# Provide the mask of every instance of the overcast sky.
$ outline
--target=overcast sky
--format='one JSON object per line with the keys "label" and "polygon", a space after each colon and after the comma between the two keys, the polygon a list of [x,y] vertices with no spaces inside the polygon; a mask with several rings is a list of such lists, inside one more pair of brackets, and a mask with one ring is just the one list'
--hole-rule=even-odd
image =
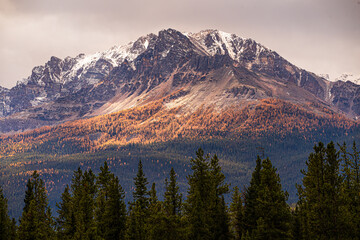
{"label": "overcast sky", "polygon": [[69,56],[74,57],[80,53],[89,54],[105,50],[115,45],[125,44],[151,32],[156,34],[160,29],[174,28],[180,31],[195,32],[205,29],[216,29],[235,34],[242,37],[249,37],[275,51],[297,66],[316,73],[328,73],[334,78],[345,72],[360,74],[360,0],[175,0],[51,0],[0,0],[0,86],[14,87],[16,82],[30,75],[33,67],[45,64],[53,55],[62,58]]}

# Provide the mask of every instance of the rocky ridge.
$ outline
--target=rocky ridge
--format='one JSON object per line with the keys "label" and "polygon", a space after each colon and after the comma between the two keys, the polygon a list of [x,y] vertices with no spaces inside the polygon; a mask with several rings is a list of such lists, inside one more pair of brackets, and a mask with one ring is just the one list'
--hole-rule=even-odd
{"label": "rocky ridge", "polygon": [[353,83],[340,81],[332,82],[292,65],[278,54],[253,40],[215,30],[207,30],[196,33],[184,33],[171,29],[167,29],[155,34],[146,35],[124,46],[116,46],[106,51],[90,55],[81,54],[74,58],[69,57],[62,59],[53,56],[45,65],[35,67],[29,77],[20,82],[12,89],[0,88],[0,132],[16,131],[91,116],[105,114],[142,105],[169,95],[173,96],[171,101],[167,103],[169,108],[181,107],[186,111],[192,111],[202,105],[213,105],[219,108],[267,98],[278,98],[298,104],[313,102],[324,106],[353,118],[360,116],[360,86]]}

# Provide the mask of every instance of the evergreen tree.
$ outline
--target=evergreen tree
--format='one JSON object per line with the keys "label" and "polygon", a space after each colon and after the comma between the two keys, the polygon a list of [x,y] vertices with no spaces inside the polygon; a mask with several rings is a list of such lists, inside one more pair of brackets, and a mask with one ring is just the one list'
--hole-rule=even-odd
{"label": "evergreen tree", "polygon": [[17,230],[17,226],[16,223],[17,225],[15,218],[12,218],[10,228],[8,240],[17,240],[18,238]]}
{"label": "evergreen tree", "polygon": [[325,216],[323,216],[327,218],[327,230],[329,239],[331,238],[335,239],[339,239],[342,235],[343,218],[341,210],[342,203],[340,194],[342,182],[342,178],[340,174],[340,162],[339,155],[336,150],[333,142],[331,142],[327,145],[326,152],[325,164],[324,181],[325,209]]}
{"label": "evergreen tree", "polygon": [[339,239],[341,236],[341,226],[343,226],[343,220],[344,218],[340,210],[342,204],[340,194],[340,189],[342,181],[339,171],[339,160],[337,152],[333,143],[331,141],[326,148],[322,142],[314,146],[314,153],[309,154],[309,158],[306,163],[307,167],[307,171],[301,171],[304,175],[302,186],[298,186],[299,203],[298,203],[301,222],[302,236],[305,239]]}
{"label": "evergreen tree", "polygon": [[124,200],[124,192],[117,178],[110,172],[106,163],[104,163],[104,166],[100,168],[101,171],[97,178],[91,170],[83,172],[79,167],[74,173],[71,185],[71,189],[67,186],[62,195],[60,204],[58,204],[58,209],[59,216],[57,219],[58,239],[124,239],[125,231],[126,208]]}
{"label": "evergreen tree", "polygon": [[217,217],[214,219],[215,225],[213,234],[214,238],[215,239],[223,240],[230,239],[231,239],[230,226],[230,221],[228,212],[226,204],[224,198],[223,194],[220,199],[219,203],[217,206],[217,210],[215,216]]}
{"label": "evergreen tree", "polygon": [[76,231],[74,237],[76,239],[95,239],[97,235],[96,232],[96,226],[94,217],[96,188],[95,181],[95,176],[91,169],[84,172],[83,176],[82,176],[80,185],[80,189],[76,189],[76,191],[80,190],[79,191],[80,196],[77,196],[79,203],[78,201],[79,208],[74,211],[75,219]]}
{"label": "evergreen tree", "polygon": [[189,239],[198,240],[202,239],[204,240],[208,239],[212,239],[212,235],[210,230],[211,224],[211,218],[209,215],[209,203],[211,202],[210,195],[211,197],[210,190],[211,192],[212,183],[210,177],[209,165],[208,160],[209,160],[209,156],[204,157],[204,153],[202,149],[199,149],[196,153],[196,158],[191,160],[191,167],[193,174],[188,176],[188,181],[189,187],[187,199],[185,207],[186,211],[187,218],[189,226]]}
{"label": "evergreen tree", "polygon": [[56,220],[56,226],[58,239],[64,239],[64,240],[73,238],[76,230],[75,219],[74,211],[72,203],[72,199],[69,186],[67,184],[63,193],[62,192],[61,200],[60,204],[57,204],[58,209],[57,214],[58,212],[58,216]]}
{"label": "evergreen tree", "polygon": [[229,223],[229,219],[225,202],[224,201],[224,194],[227,194],[229,190],[228,184],[225,183],[225,175],[221,171],[221,169],[217,155],[214,155],[210,161],[210,169],[211,191],[211,196],[210,198],[211,202],[209,202],[211,209],[210,208],[211,213],[212,221],[210,228],[214,239],[230,239]]}
{"label": "evergreen tree", "polygon": [[182,227],[182,223],[181,219],[182,215],[182,196],[179,192],[179,187],[177,183],[176,174],[173,168],[171,168],[170,172],[169,181],[165,178],[165,184],[166,190],[164,194],[164,209],[166,216],[166,226],[165,224],[166,238],[163,239],[172,239],[176,240],[184,239],[184,230]]}
{"label": "evergreen tree", "polygon": [[141,209],[143,210],[147,209],[147,208],[149,204],[149,196],[148,198],[149,193],[148,193],[146,185],[148,184],[148,182],[143,171],[143,166],[141,160],[140,160],[138,165],[138,169],[137,176],[134,178],[135,190],[133,193],[133,198],[135,203],[138,203]]}
{"label": "evergreen tree", "polygon": [[23,212],[28,212],[30,205],[31,202],[34,198],[33,184],[31,180],[32,179],[28,179],[26,186],[25,196],[24,200],[25,206],[24,204]]}
{"label": "evergreen tree", "polygon": [[165,179],[165,184],[166,190],[164,194],[164,204],[167,215],[172,216],[179,216],[181,215],[182,205],[182,196],[179,192],[179,187],[177,183],[175,170],[171,167],[169,179],[170,181],[169,183],[167,179]]}
{"label": "evergreen tree", "polygon": [[8,214],[8,210],[7,199],[4,197],[2,188],[0,186],[0,239],[5,240],[11,240],[16,238],[16,227],[15,222],[11,220]]}
{"label": "evergreen tree", "polygon": [[149,192],[149,205],[156,205],[158,202],[157,194],[156,189],[156,184],[154,183],[152,183],[152,186],[150,191]]}
{"label": "evergreen tree", "polygon": [[189,187],[187,199],[185,207],[187,220],[189,224],[189,239],[230,239],[229,224],[229,219],[226,206],[223,197],[228,191],[228,185],[224,183],[225,177],[221,171],[221,168],[217,156],[215,155],[210,159],[209,155],[204,157],[204,153],[202,149],[199,149],[196,153],[196,158],[191,160],[191,167],[193,171],[192,175],[188,176]]}
{"label": "evergreen tree", "polygon": [[149,205],[147,221],[147,239],[152,240],[163,240],[170,239],[167,230],[167,224],[168,224],[167,220],[162,203],[160,201],[159,202],[157,197],[155,183],[153,183],[151,189],[149,193],[150,196],[149,201]]}
{"label": "evergreen tree", "polygon": [[96,218],[97,232],[100,237],[104,238],[106,225],[105,225],[106,220],[104,216],[106,202],[108,199],[110,179],[114,177],[110,174],[109,168],[106,161],[105,161],[103,166],[100,167],[100,172],[97,178],[96,179],[97,192],[96,203],[96,208],[95,212]]}
{"label": "evergreen tree", "polygon": [[342,209],[344,221],[344,226],[342,226],[342,237],[346,232],[349,239],[360,239],[360,196],[359,194],[360,190],[359,161],[359,152],[355,142],[353,142],[352,151],[351,153],[347,151],[347,148],[345,143],[340,147],[342,166],[343,177],[341,202],[345,204]]}
{"label": "evergreen tree", "polygon": [[25,199],[24,198],[25,206],[20,220],[19,233],[19,238],[24,240],[31,239],[54,239],[53,221],[48,203],[44,181],[40,179],[39,174],[35,171],[28,182],[27,187]]}
{"label": "evergreen tree", "polygon": [[244,218],[246,219],[245,224],[245,230],[250,233],[255,229],[257,225],[257,221],[259,214],[257,211],[257,207],[258,189],[260,185],[261,181],[260,176],[260,171],[262,167],[261,162],[262,162],[259,156],[258,157],[257,155],[256,166],[252,174],[252,177],[250,182],[250,186],[246,189],[245,194],[245,199]]}
{"label": "evergreen tree", "polygon": [[279,176],[276,172],[276,168],[273,167],[271,162],[268,158],[262,161],[262,168],[260,171],[260,184],[258,188],[257,197],[257,226],[254,233],[257,239],[291,239],[291,214],[290,209],[286,202],[287,200],[287,194],[282,189]]}
{"label": "evergreen tree", "polygon": [[104,221],[103,227],[104,227],[103,237],[105,240],[120,239],[124,239],[125,235],[126,213],[126,206],[124,200],[125,196],[124,191],[121,186],[117,177],[113,177],[109,180],[108,189],[107,200],[105,206],[103,217]]}
{"label": "evergreen tree", "polygon": [[141,240],[146,239],[147,235],[146,228],[146,218],[148,215],[149,198],[148,196],[149,194],[146,186],[148,182],[143,171],[143,166],[141,160],[140,160],[138,165],[138,169],[137,176],[134,178],[135,190],[133,193],[133,201],[130,205],[130,211],[128,219],[127,228],[127,239]]}
{"label": "evergreen tree", "polygon": [[231,226],[232,232],[235,240],[240,240],[243,234],[245,234],[244,225],[244,209],[240,192],[238,187],[235,187],[233,191],[232,200],[230,206]]}
{"label": "evergreen tree", "polygon": [[295,208],[292,212],[292,233],[293,239],[300,240],[304,239],[303,235],[303,231],[301,223],[301,216],[299,211],[298,206],[295,206]]}

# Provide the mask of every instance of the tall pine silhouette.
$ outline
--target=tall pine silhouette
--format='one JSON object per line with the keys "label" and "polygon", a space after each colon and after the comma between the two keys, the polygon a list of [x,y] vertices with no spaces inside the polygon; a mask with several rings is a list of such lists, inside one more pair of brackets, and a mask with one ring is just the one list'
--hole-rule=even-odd
{"label": "tall pine silhouette", "polygon": [[50,209],[48,205],[48,201],[44,181],[40,178],[39,174],[35,171],[32,175],[28,182],[24,201],[25,205],[23,211],[20,221],[19,230],[19,239],[27,240],[46,239],[54,239],[55,233],[53,227],[54,222],[52,218]]}
{"label": "tall pine silhouette", "polygon": [[343,222],[342,210],[340,211],[342,203],[341,202],[340,190],[342,183],[341,177],[339,171],[339,158],[333,142],[329,143],[326,148],[322,142],[314,146],[314,152],[310,154],[307,163],[306,161],[307,169],[302,171],[304,175],[302,183],[302,186],[298,186],[298,190],[299,200],[298,204],[299,208],[300,228],[301,236],[305,239],[340,239],[343,235],[341,229]]}
{"label": "tall pine silhouette", "polygon": [[147,187],[148,182],[143,171],[142,161],[140,159],[138,166],[138,170],[137,175],[134,179],[135,190],[133,193],[133,200],[130,204],[130,209],[127,224],[127,236],[126,234],[127,239],[136,240],[143,240],[147,238],[146,223],[148,214],[149,200],[149,193]]}

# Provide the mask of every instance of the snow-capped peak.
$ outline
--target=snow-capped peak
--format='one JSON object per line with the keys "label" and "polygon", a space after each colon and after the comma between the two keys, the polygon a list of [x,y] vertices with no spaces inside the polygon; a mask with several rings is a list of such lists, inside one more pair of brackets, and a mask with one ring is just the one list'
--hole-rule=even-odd
{"label": "snow-capped peak", "polygon": [[255,58],[258,58],[261,52],[265,51],[272,52],[272,51],[251,39],[249,38],[243,38],[232,34],[217,30],[204,30],[197,33],[185,33],[184,35],[190,38],[194,42],[201,46],[209,55],[213,56],[217,54],[224,55],[228,53],[231,58],[236,61],[239,61],[242,57],[243,52],[250,49],[253,51]]}
{"label": "snow-capped peak", "polygon": [[347,82],[345,81],[350,81],[356,84],[360,84],[360,75],[357,75],[349,73],[343,73],[343,74],[336,78],[335,81],[342,81]]}
{"label": "snow-capped peak", "polygon": [[339,76],[335,78],[330,77],[329,74],[319,74],[319,76],[325,78],[325,79],[333,82],[340,81],[346,82],[349,81],[354,83],[360,85],[360,74],[356,75],[357,74],[348,73],[344,73]]}

